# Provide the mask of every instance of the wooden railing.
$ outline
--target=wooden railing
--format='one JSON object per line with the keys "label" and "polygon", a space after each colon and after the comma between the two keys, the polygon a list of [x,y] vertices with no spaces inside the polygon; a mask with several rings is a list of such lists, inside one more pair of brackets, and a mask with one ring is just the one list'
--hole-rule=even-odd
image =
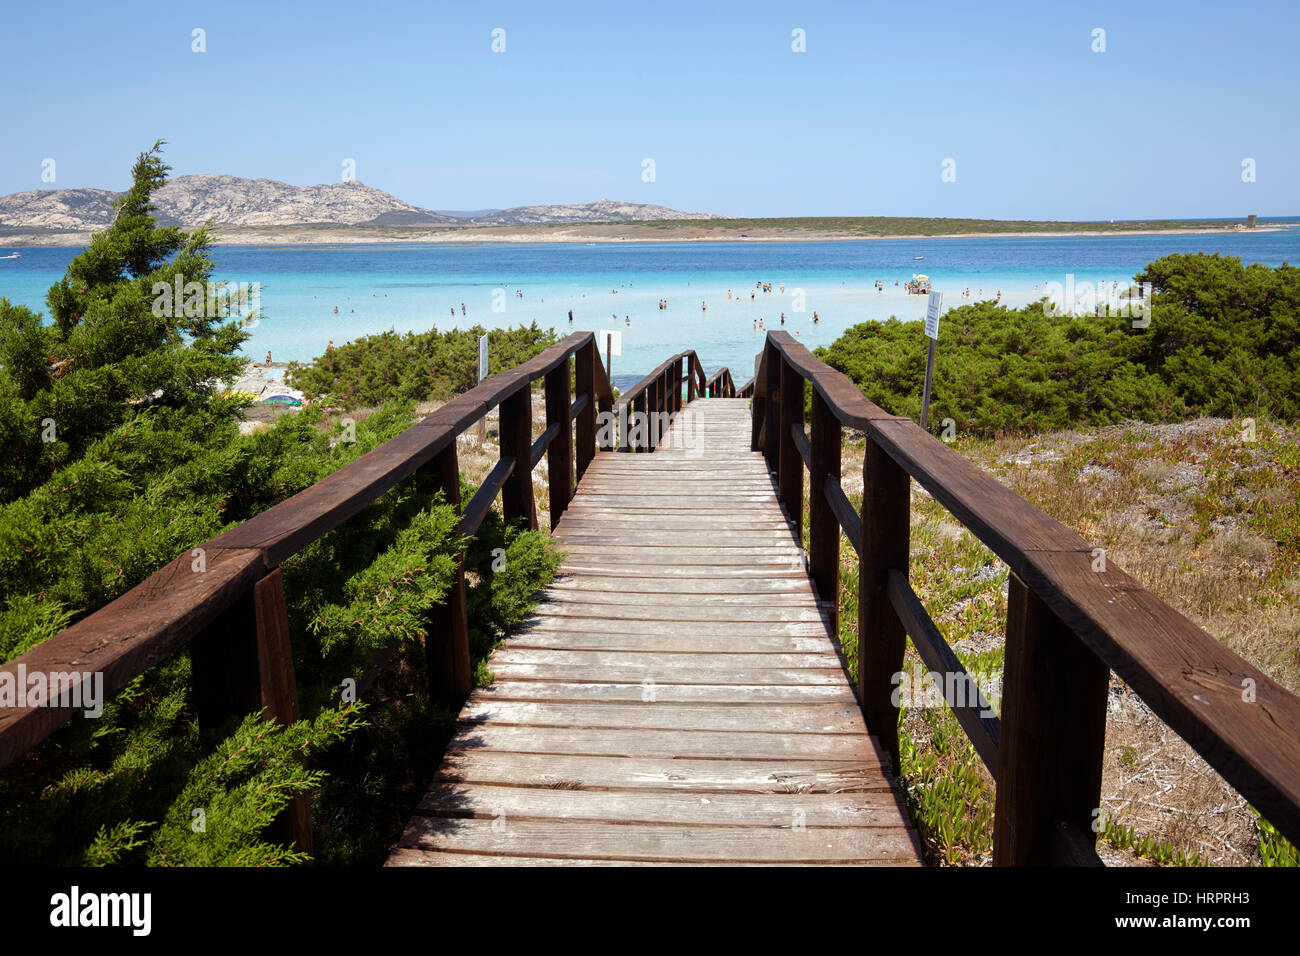
{"label": "wooden railing", "polygon": [[[1112,671],[1293,843],[1300,843],[1300,700],[1176,612],[1111,562],[1098,565],[1094,546],[1008,489],[912,422],[875,407],[848,378],[819,361],[786,332],[769,332],[754,381],[752,447],[765,453],[787,515],[799,530],[803,521],[803,472],[809,472],[809,570],[820,598],[835,605],[841,530],[859,555],[858,692],[867,725],[899,767],[898,708],[890,701],[902,670],[907,636],[929,669],[967,693],[948,704],[997,783],[994,834],[995,864],[1098,864],[1093,826],[1099,814],[1109,675]],[[994,715],[908,583],[910,479],[914,479],[1010,567],[1001,716]],[[854,510],[840,485],[841,437],[845,426],[866,434],[861,515]],[[805,383],[811,386],[811,419],[805,432]]]}
{"label": "wooden railing", "polygon": [[653,452],[662,438],[662,416],[676,414],[683,406],[682,384],[686,385],[685,403],[706,394],[707,386],[699,359],[693,349],[680,353],[667,360],[619,396],[617,403],[619,422],[619,450],[625,452]]}
{"label": "wooden railing", "polygon": [[706,397],[715,398],[732,398],[737,397],[737,391],[729,369],[724,367],[706,381],[704,391]]}
{"label": "wooden railing", "polygon": [[[494,376],[456,397],[396,437],[301,492],[182,555],[124,595],[0,669],[6,672],[56,674],[101,675],[105,696],[187,645],[192,645],[196,708],[200,726],[219,727],[230,717],[265,710],[270,718],[286,724],[298,718],[297,694],[280,564],[412,475],[428,490],[441,490],[449,504],[462,506],[456,438],[499,405],[499,461],[461,512],[460,532],[473,536],[499,493],[505,518],[537,527],[531,471],[547,457],[551,527],[560,519],[598,448],[598,413],[613,413],[613,396],[593,333],[578,331],[520,366]],[[446,602],[432,613],[426,646],[430,692],[457,707],[472,687],[463,561]],[[35,704],[0,709],[0,768],[8,765],[70,720],[80,707]],[[672,411],[682,408],[680,361],[689,358],[688,402],[702,392],[703,375],[693,351],[670,360],[620,400]],[[289,810],[287,833],[300,848],[309,848],[310,830],[306,800],[299,798]],[[532,437],[532,382],[543,378],[547,427],[535,441]]]}

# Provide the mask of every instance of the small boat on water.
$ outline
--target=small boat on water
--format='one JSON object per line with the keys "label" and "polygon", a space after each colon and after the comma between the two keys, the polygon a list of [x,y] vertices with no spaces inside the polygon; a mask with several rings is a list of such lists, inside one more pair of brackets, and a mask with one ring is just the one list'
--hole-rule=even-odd
{"label": "small boat on water", "polygon": [[8,260],[9,259],[17,259],[21,257],[20,254],[15,253],[7,256],[0,256],[0,259]]}
{"label": "small boat on water", "polygon": [[925,256],[914,256],[914,260],[923,260]]}

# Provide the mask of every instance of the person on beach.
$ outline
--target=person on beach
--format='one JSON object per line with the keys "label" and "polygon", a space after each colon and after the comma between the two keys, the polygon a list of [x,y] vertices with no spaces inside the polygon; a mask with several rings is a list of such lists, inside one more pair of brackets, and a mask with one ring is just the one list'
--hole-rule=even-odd
{"label": "person on beach", "polygon": [[332,339],[328,341],[327,348],[327,352],[333,350],[334,346]]}
{"label": "person on beach", "polygon": [[785,316],[783,311],[780,315],[780,323],[783,327],[785,323]]}
{"label": "person on beach", "polygon": [[333,307],[333,310],[334,314],[338,314],[339,309],[338,309],[337,305]]}
{"label": "person on beach", "polygon": [[272,358],[271,351],[268,350],[266,357],[265,363],[268,368],[272,365]]}
{"label": "person on beach", "polygon": [[461,307],[462,311],[462,315],[463,315],[467,314],[466,307],[463,301]]}
{"label": "person on beach", "polygon": [[450,313],[451,316],[454,320],[455,314],[455,308],[451,306]]}
{"label": "person on beach", "polygon": [[573,311],[570,309],[568,312],[568,320],[571,325],[573,322]]}

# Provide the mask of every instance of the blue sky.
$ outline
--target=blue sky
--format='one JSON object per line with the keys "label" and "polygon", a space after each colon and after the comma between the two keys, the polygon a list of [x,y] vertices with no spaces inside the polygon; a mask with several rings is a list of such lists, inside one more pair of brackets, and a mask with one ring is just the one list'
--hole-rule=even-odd
{"label": "blue sky", "polygon": [[[123,188],[134,155],[161,137],[175,173],[219,172],[305,184],[339,181],[344,159],[355,159],[357,179],[429,209],[466,209],[611,198],[742,216],[892,215],[1086,219],[1300,215],[1300,4],[1179,2],[893,3],[532,2],[528,3],[151,3],[8,3],[0,23],[0,193],[55,186]],[[191,52],[193,29],[206,31],[206,53]],[[505,53],[491,51],[493,28],[505,29]],[[806,31],[806,53],[791,51],[794,29]],[[56,182],[40,180],[45,158],[55,159]],[[1241,181],[1245,158],[1255,160],[1256,182]],[[942,182],[943,160],[954,159],[956,181]],[[1105,29],[1105,53],[1093,53],[1095,28]],[[655,160],[654,182],[641,178],[645,158]]]}

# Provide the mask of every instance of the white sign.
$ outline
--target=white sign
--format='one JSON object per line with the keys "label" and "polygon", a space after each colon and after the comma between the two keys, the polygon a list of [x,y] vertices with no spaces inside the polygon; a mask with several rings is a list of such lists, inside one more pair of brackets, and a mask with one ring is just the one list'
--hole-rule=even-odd
{"label": "white sign", "polygon": [[942,293],[937,291],[930,291],[926,315],[925,332],[926,336],[932,339],[937,339]]}
{"label": "white sign", "polygon": [[478,379],[481,381],[488,377],[489,359],[489,336],[485,334],[479,337],[479,362]]}
{"label": "white sign", "polygon": [[600,330],[599,335],[599,344],[602,349],[605,349],[614,356],[621,356],[621,331]]}

